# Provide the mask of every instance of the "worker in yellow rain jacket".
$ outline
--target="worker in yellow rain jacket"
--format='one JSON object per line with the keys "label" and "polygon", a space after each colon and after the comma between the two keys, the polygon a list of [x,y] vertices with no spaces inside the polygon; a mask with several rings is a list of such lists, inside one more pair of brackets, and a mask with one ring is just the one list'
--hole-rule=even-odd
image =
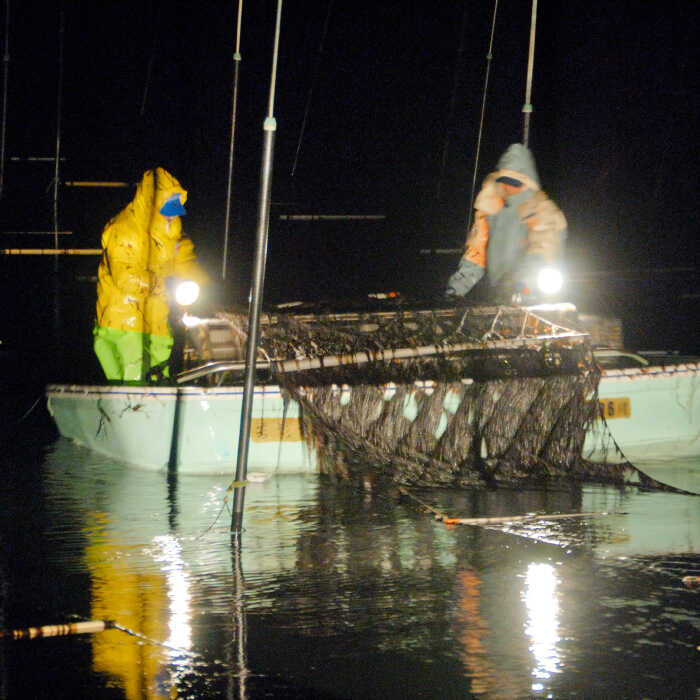
{"label": "worker in yellow rain jacket", "polygon": [[465,251],[456,272],[449,278],[446,293],[447,298],[462,297],[468,294],[482,277],[487,276],[490,300],[498,302],[530,303],[546,299],[557,291],[556,287],[561,285],[561,274],[558,268],[566,234],[567,222],[559,207],[541,190],[533,156],[528,148],[521,144],[512,144],[499,159],[496,170],[487,176],[475,201],[475,220],[467,238]]}
{"label": "worker in yellow rain jacket", "polygon": [[108,381],[143,382],[159,373],[164,377],[168,376],[168,363],[173,344],[173,337],[168,321],[170,300],[166,282],[169,278],[201,284],[207,282],[207,276],[196,261],[192,241],[182,235],[181,217],[185,212],[187,193],[176,179],[161,167],[146,172],[138,186],[134,200],[107,224],[102,235],[103,256],[98,271],[97,317],[94,332],[94,348]]}

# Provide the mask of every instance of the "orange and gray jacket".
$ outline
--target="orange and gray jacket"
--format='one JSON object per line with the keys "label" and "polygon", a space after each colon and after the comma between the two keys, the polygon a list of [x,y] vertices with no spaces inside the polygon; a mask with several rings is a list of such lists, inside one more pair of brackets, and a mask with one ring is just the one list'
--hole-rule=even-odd
{"label": "orange and gray jacket", "polygon": [[475,202],[475,220],[466,240],[466,248],[457,270],[448,280],[447,294],[451,296],[465,296],[486,273],[490,287],[495,287],[507,280],[524,288],[534,284],[532,277],[543,265],[555,263],[561,254],[566,234],[567,221],[557,206],[541,189],[533,157],[530,151],[521,144],[512,144],[500,158],[496,170],[486,177]]}

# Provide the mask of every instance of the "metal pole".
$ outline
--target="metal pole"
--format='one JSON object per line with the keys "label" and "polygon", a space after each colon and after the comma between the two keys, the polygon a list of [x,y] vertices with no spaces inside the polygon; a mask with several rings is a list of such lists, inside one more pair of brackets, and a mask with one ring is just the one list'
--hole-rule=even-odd
{"label": "metal pole", "polygon": [[58,200],[59,178],[60,153],[61,145],[61,121],[62,101],[63,79],[63,62],[64,42],[65,20],[64,11],[61,7],[59,18],[59,43],[58,70],[57,103],[56,144],[54,170],[53,205],[54,235],[54,247],[58,249]]}
{"label": "metal pole", "polygon": [[302,144],[310,111],[311,103],[315,86],[317,81],[319,64],[324,52],[324,47],[334,2],[334,0],[330,0],[329,2],[319,47],[314,65],[313,75],[307,96],[302,123],[295,153],[295,156],[291,171],[291,177],[294,177],[299,159]]}
{"label": "metal pole", "polygon": [[[63,86],[64,54],[65,14],[62,2],[59,9],[58,48],[58,68],[56,110],[56,133],[53,190],[53,215],[54,249],[59,250],[59,221],[58,204],[61,151],[61,121]],[[61,295],[59,269],[59,257],[57,254],[54,258],[53,283],[54,307],[53,311],[54,339],[56,350],[54,354],[54,361],[60,369],[63,363],[64,353],[60,330],[62,323]]]}
{"label": "metal pole", "polygon": [[467,221],[467,233],[471,232],[472,223],[473,209],[476,191],[476,183],[480,157],[480,152],[484,126],[486,103],[492,57],[493,59],[493,47],[498,7],[498,0],[494,0],[494,7],[492,17],[492,22],[487,59],[482,98],[479,127],[473,173],[472,178],[471,192],[468,210]]}
{"label": "metal pole", "polygon": [[256,251],[254,260],[253,281],[249,306],[249,322],[246,357],[244,392],[242,405],[235,481],[242,486],[235,487],[231,527],[231,532],[241,532],[242,524],[250,430],[252,404],[255,380],[260,315],[262,304],[271,194],[272,172],[276,121],[274,117],[274,101],[278,50],[282,4],[282,0],[278,0],[269,101],[268,115],[264,122],[264,140],[260,184]]}
{"label": "metal pole", "polygon": [[9,69],[10,56],[9,51],[9,32],[10,10],[10,0],[6,0],[5,33],[4,40],[3,71],[3,92],[2,115],[2,122],[0,140],[0,198],[2,197],[4,186],[4,171],[6,156],[6,133],[8,89]]}
{"label": "metal pole", "polygon": [[534,58],[536,25],[537,5],[537,0],[533,0],[532,7],[530,35],[527,76],[525,101],[522,110],[524,116],[523,135],[523,144],[528,147],[529,137],[530,116],[533,110],[531,102],[531,94]]}
{"label": "metal pole", "polygon": [[442,188],[442,180],[446,169],[450,137],[456,102],[456,95],[459,82],[460,70],[463,60],[465,38],[467,23],[467,3],[465,3],[463,10],[459,38],[459,42],[453,76],[453,83],[445,129],[445,136],[442,153],[440,171],[436,192],[436,198],[439,203],[441,198]]}
{"label": "metal pole", "polygon": [[239,67],[242,58],[240,52],[240,42],[243,0],[239,0],[237,20],[236,45],[236,49],[233,58],[234,64],[233,98],[232,105],[230,146],[225,219],[225,225],[224,244],[222,258],[222,279],[226,279],[227,269],[228,247],[232,182],[234,161],[235,130],[237,109],[237,99],[239,76]]}

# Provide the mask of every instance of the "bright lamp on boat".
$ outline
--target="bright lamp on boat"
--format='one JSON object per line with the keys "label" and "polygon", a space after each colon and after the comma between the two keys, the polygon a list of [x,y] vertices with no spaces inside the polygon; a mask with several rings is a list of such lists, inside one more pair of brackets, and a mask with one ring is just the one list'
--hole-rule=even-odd
{"label": "bright lamp on boat", "polygon": [[193,328],[201,324],[202,322],[200,318],[189,314],[185,312],[182,317],[181,321],[186,328]]}
{"label": "bright lamp on boat", "polygon": [[541,292],[545,294],[554,294],[560,291],[563,285],[563,277],[560,271],[555,268],[544,268],[539,272],[538,279],[538,286]]}
{"label": "bright lamp on boat", "polygon": [[188,280],[179,283],[175,289],[175,301],[181,306],[190,306],[196,301],[199,295],[200,289],[199,285],[196,282]]}

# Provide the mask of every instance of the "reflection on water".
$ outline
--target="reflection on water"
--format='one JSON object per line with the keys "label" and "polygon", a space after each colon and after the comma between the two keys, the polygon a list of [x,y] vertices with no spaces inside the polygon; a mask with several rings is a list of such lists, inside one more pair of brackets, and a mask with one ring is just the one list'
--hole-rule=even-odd
{"label": "reflection on water", "polygon": [[6,487],[0,492],[2,616],[12,628],[67,620],[71,614],[87,619],[113,619],[133,634],[116,629],[86,637],[16,643],[3,647],[1,697],[18,697],[20,687],[32,697],[150,698],[197,697],[443,698],[598,697],[695,697],[698,642],[697,594],[683,586],[681,576],[698,572],[698,499],[670,494],[648,494],[595,487],[562,491],[420,491],[421,499],[450,514],[464,516],[597,511],[615,514],[572,519],[527,521],[486,527],[446,526],[390,492],[369,493],[313,476],[281,476],[247,487],[244,533],[232,542],[229,531],[230,514],[224,503],[227,479],[192,477],[176,479],[124,467],[60,440],[45,453],[10,450],[1,458]]}
{"label": "reflection on water", "polygon": [[531,563],[527,569],[523,598],[527,609],[528,617],[525,632],[531,639],[530,649],[536,663],[531,675],[538,681],[532,684],[532,691],[542,691],[545,687],[544,682],[559,670],[559,658],[557,647],[559,641],[558,628],[558,620],[557,579],[554,567],[546,563]]}
{"label": "reflection on water", "polygon": [[162,570],[166,577],[166,588],[169,601],[169,636],[166,644],[172,647],[182,649],[189,649],[192,643],[190,622],[191,616],[189,584],[189,579],[182,556],[182,548],[180,542],[170,534],[154,538],[154,543],[162,548],[162,554],[156,555],[155,559],[163,564]]}

